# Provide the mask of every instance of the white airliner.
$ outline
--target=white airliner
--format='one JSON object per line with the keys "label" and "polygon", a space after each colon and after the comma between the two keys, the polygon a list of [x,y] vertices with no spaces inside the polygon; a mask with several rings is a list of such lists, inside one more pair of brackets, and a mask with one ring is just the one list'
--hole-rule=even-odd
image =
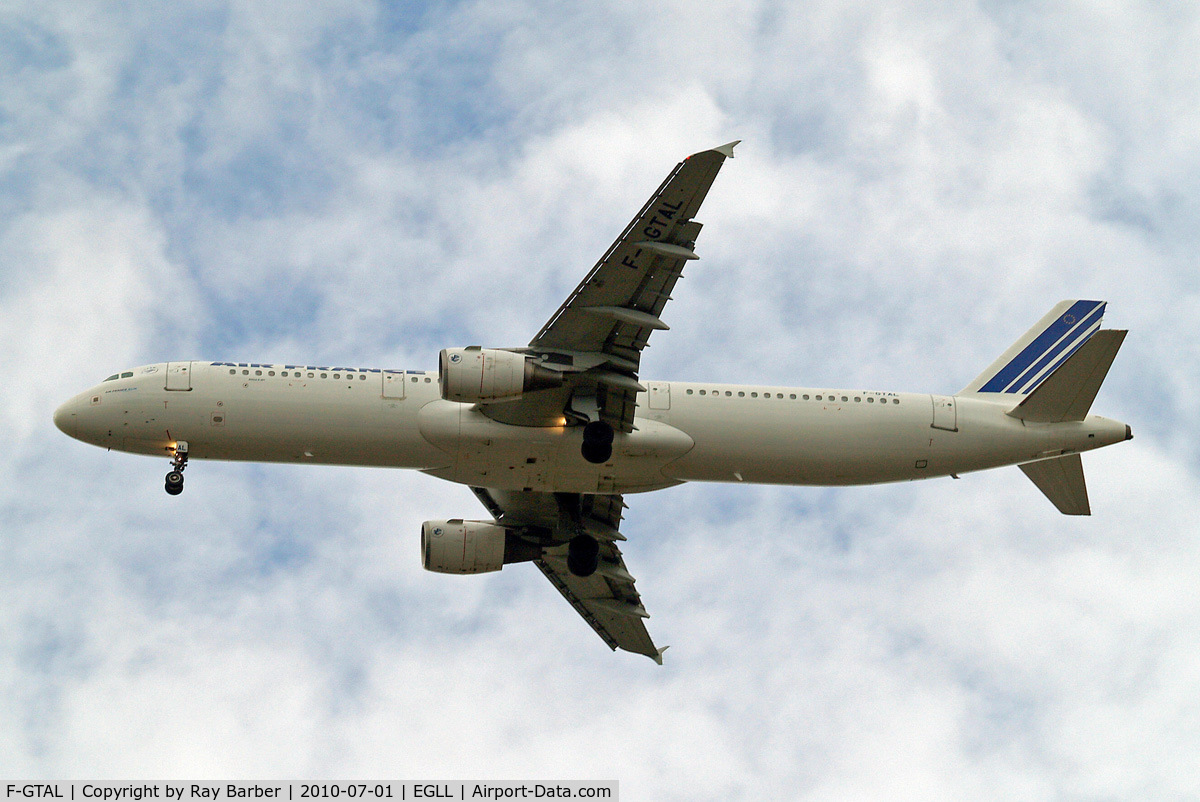
{"label": "white airliner", "polygon": [[150,365],[114,374],[57,409],[53,420],[67,435],[104,448],[172,458],[166,492],[181,493],[184,469],[191,458],[412,468],[470,486],[494,520],[435,520],[422,524],[422,564],[432,571],[467,575],[498,570],[507,563],[532,560],[608,645],[662,660],[643,623],[648,616],[618,547],[624,495],[695,481],[817,485],[871,484],[945,476],[1016,464],[1065,515],[1091,513],[1079,453],[1132,438],[1126,424],[1088,413],[1126,332],[1100,329],[1105,303],[1078,299],[1060,302],[956,396],[836,389],[646,381],[639,377],[640,355],[653,331],[668,328],[659,317],[693,250],[702,225],[693,219],[734,143],[693,155],[678,164],[599,262],[526,347],[443,349],[437,371],[190,361]]}

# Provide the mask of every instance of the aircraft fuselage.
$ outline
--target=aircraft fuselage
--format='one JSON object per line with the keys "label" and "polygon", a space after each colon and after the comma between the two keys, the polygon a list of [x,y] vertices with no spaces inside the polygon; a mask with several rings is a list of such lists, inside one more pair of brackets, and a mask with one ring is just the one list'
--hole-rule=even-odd
{"label": "aircraft fuselage", "polygon": [[526,427],[500,423],[482,414],[474,405],[442,400],[436,372],[183,362],[145,366],[106,381],[66,402],[54,416],[59,427],[75,438],[109,449],[170,457],[177,442],[187,442],[190,458],[408,468],[460,483],[497,489],[594,494],[648,491],[688,481],[740,482],[797,485],[845,485],[881,483],[950,475],[1090,450],[1128,439],[1126,424],[1092,414],[1077,422],[1035,424],[1009,416],[1004,405],[976,398],[907,393],[674,382],[645,382],[648,392],[639,394],[634,432],[616,435],[611,459],[598,465],[580,458],[581,426]]}

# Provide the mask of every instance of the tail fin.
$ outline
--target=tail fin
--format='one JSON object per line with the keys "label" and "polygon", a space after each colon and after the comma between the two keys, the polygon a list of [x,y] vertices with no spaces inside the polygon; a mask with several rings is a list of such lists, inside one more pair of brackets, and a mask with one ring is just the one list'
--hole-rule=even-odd
{"label": "tail fin", "polygon": [[1058,304],[1019,339],[982,373],[963,389],[959,394],[993,394],[1019,398],[1031,393],[1093,335],[1099,329],[1106,305],[1103,301],[1065,300]]}
{"label": "tail fin", "polygon": [[1018,465],[1025,474],[1064,515],[1090,515],[1090,508],[1081,459],[1077,453],[1049,459]]}

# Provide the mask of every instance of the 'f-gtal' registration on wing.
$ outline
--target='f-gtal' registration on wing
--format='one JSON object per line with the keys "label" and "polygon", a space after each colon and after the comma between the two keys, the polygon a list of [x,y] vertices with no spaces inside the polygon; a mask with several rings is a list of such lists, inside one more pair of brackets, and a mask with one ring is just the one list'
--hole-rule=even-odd
{"label": "'f-gtal' registration on wing", "polygon": [[609,647],[663,659],[644,624],[649,615],[620,549],[624,496],[693,481],[818,485],[870,484],[947,476],[1016,464],[1064,515],[1090,514],[1080,453],[1132,438],[1129,426],[1089,412],[1126,332],[1100,329],[1106,303],[1092,300],[1061,301],[956,396],[841,389],[653,381],[642,378],[639,359],[652,333],[668,329],[662,313],[685,266],[693,259],[701,225],[694,217],[737,142],[692,155],[676,166],[580,284],[525,347],[453,347],[442,350],[437,371],[199,361],[168,362],[119,372],[61,405],[53,419],[66,434],[96,446],[171,459],[164,488],[178,495],[189,459],[210,459],[412,468],[472,488],[491,519],[427,520],[420,533],[423,564],[429,570],[460,575],[495,571],[512,562],[533,562]]}

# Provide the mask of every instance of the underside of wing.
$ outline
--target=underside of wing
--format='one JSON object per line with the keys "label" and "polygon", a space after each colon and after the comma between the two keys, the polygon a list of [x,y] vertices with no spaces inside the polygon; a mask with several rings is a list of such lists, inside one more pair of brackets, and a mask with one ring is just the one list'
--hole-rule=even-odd
{"label": "underside of wing", "polygon": [[[525,533],[525,537],[538,542],[542,550],[534,563],[609,647],[648,656],[661,664],[663,650],[655,647],[643,620],[648,617],[617,543],[625,538],[618,531],[624,505],[620,495],[589,495],[502,491],[480,488],[472,489],[499,524]],[[573,562],[580,557],[571,553],[577,538],[595,545],[594,564],[584,565],[582,572]]]}
{"label": "underside of wing", "polygon": [[702,225],[694,219],[725,159],[733,156],[734,143],[693,155],[680,162],[573,292],[523,351],[539,358],[545,367],[563,372],[566,380],[561,388],[531,395],[516,402],[486,406],[483,412],[496,420],[523,425],[548,425],[548,421],[563,415],[581,422],[600,419],[617,431],[631,432],[637,393],[645,390],[638,382],[641,353],[653,331],[668,328],[660,316],[687,261],[698,258],[693,248]]}
{"label": "underside of wing", "polygon": [[659,317],[686,261],[698,258],[693,249],[702,225],[693,220],[725,159],[732,155],[733,143],[720,148],[699,153],[681,161],[585,278],[530,343],[531,348],[604,353],[636,364],[651,331],[666,328]]}

